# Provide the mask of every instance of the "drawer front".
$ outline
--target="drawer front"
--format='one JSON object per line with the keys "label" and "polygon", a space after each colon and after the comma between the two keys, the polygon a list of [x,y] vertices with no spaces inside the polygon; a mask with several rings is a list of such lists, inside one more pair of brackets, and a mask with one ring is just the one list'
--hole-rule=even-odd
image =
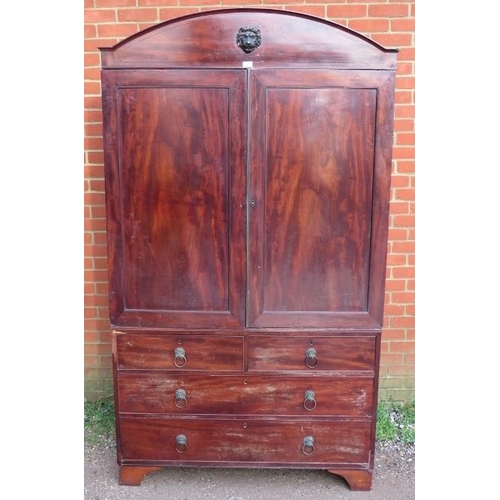
{"label": "drawer front", "polygon": [[248,370],[269,370],[273,371],[290,370],[322,371],[327,370],[375,370],[375,336],[369,336],[351,337],[347,336],[337,337],[296,337],[280,338],[256,335],[248,337]]}
{"label": "drawer front", "polygon": [[373,413],[373,378],[288,377],[236,376],[184,375],[176,374],[118,372],[118,405],[120,412],[139,413],[196,414],[255,414],[311,416],[320,415],[372,417]]}
{"label": "drawer front", "polygon": [[169,461],[174,463],[227,462],[307,464],[360,464],[369,462],[371,423],[355,421],[347,422],[318,422],[313,424],[308,421],[278,421],[231,419],[150,419],[130,417],[120,417],[120,431],[122,439],[122,460],[131,462],[145,460],[152,462]]}
{"label": "drawer front", "polygon": [[116,345],[116,360],[118,370],[131,369],[164,370],[175,370],[179,371],[202,370],[222,371],[229,370],[243,370],[244,364],[244,337],[235,336],[184,334],[161,334],[119,333],[115,335]]}

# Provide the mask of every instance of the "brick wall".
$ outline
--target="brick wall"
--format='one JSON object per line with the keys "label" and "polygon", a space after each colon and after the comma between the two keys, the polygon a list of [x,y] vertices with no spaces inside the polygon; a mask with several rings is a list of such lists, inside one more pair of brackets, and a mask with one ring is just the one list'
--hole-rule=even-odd
{"label": "brick wall", "polygon": [[85,166],[84,195],[85,281],[84,285],[85,311],[84,330],[85,378],[85,398],[90,399],[111,394],[112,380],[110,334],[107,305],[107,273],[103,165],[102,119],[100,95],[100,55],[98,47],[108,47],[149,26],[183,15],[216,8],[259,7],[289,10],[309,14],[340,23],[361,33],[388,47],[399,47],[396,93],[394,149],[385,313],[381,365],[380,399],[406,400],[414,396],[414,312],[415,261],[414,246],[414,174],[415,152],[414,144],[415,88],[414,65],[415,55],[414,40],[415,1],[389,0],[217,0],[85,0],[84,83],[84,132]]}

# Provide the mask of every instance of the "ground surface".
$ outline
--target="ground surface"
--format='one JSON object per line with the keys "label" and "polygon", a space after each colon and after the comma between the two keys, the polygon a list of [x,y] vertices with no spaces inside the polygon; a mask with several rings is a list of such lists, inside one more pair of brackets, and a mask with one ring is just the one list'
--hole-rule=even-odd
{"label": "ground surface", "polygon": [[415,500],[415,449],[413,444],[404,444],[396,441],[377,443],[372,490],[368,492],[360,492],[350,491],[344,480],[325,471],[313,470],[264,470],[242,469],[190,468],[165,468],[147,475],[139,487],[120,486],[118,482],[118,470],[114,438],[102,438],[85,444],[85,471],[84,476],[85,500],[247,500],[361,500]]}

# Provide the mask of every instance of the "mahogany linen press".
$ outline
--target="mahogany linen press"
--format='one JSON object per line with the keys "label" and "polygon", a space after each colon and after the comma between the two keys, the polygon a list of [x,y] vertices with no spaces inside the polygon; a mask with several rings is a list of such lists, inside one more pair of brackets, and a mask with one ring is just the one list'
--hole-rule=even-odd
{"label": "mahogany linen press", "polygon": [[352,490],[370,490],[373,473],[381,331],[383,316],[397,50],[383,47],[364,36],[336,23],[294,12],[244,8],[201,12],[162,23],[101,50],[110,318],[112,334],[118,464],[121,484],[139,485],[147,473],[169,466],[324,469],[345,479]]}

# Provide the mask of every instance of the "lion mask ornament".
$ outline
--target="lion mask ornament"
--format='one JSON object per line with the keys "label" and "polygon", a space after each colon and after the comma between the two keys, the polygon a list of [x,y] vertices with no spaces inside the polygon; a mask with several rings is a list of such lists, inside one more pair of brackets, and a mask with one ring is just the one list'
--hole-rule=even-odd
{"label": "lion mask ornament", "polygon": [[260,46],[262,42],[262,38],[259,29],[252,27],[243,27],[238,30],[236,37],[237,46],[241,48],[246,54],[250,53]]}

